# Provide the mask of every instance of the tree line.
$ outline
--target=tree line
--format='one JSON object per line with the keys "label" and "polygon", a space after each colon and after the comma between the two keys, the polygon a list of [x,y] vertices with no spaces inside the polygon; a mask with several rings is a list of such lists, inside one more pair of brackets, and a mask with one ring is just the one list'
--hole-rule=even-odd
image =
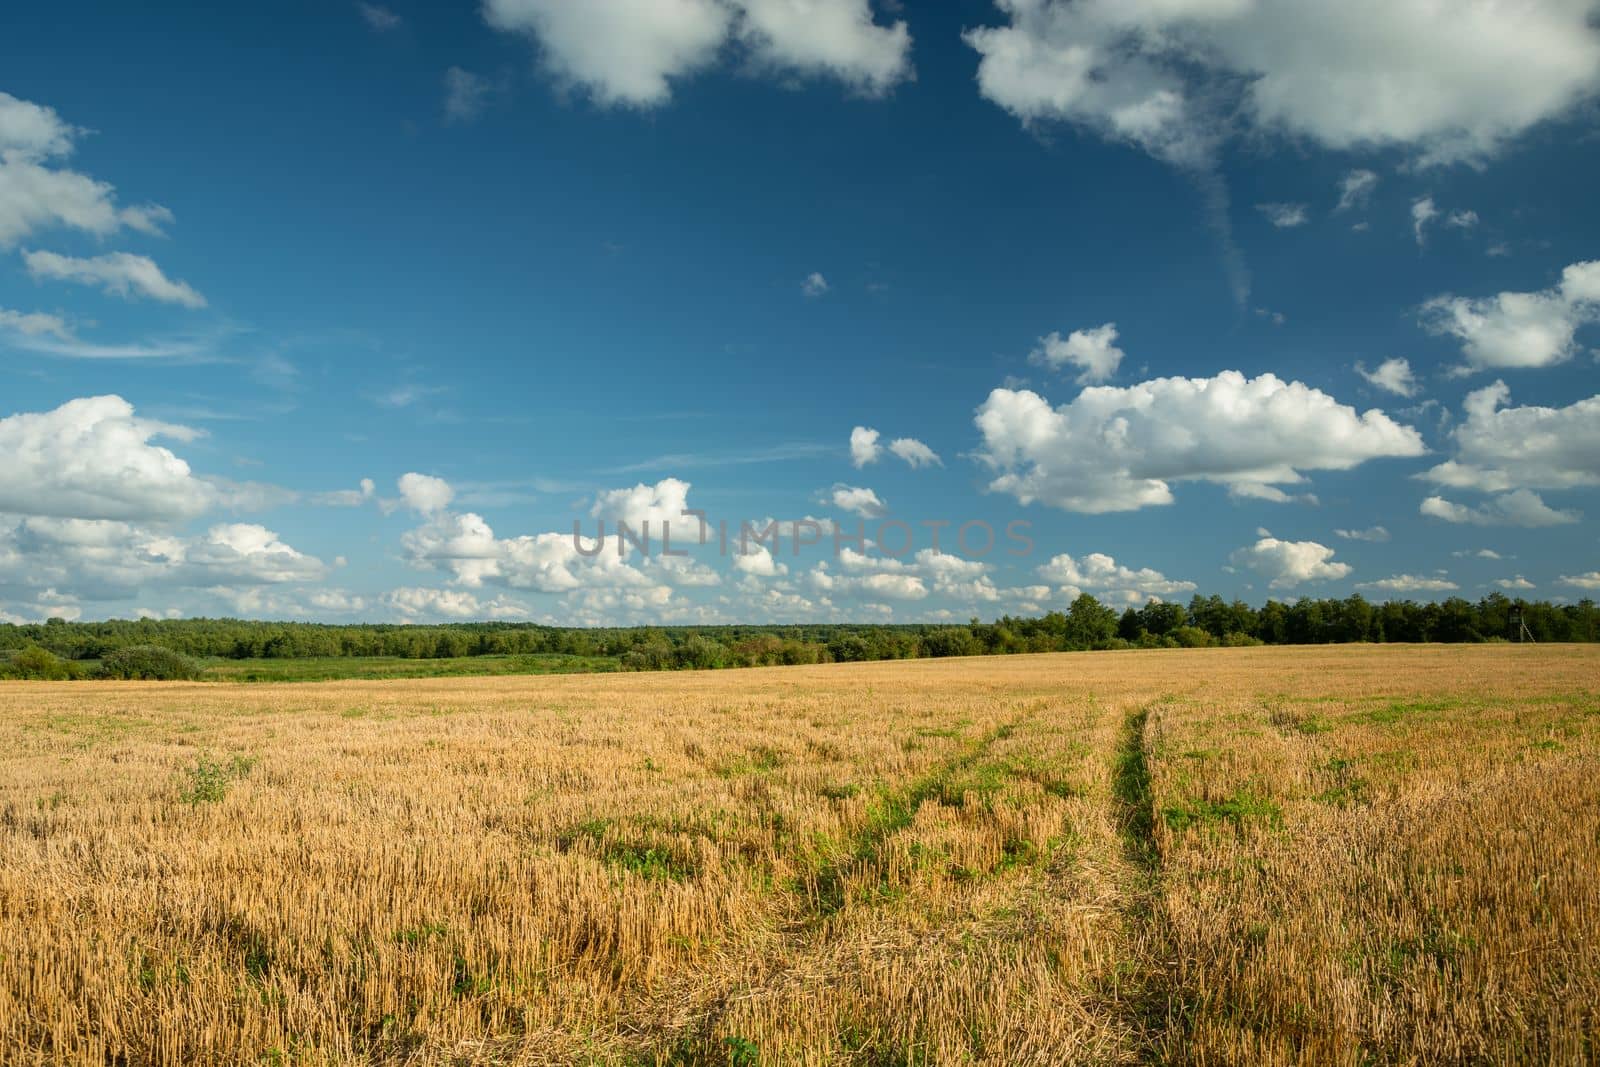
{"label": "tree line", "polygon": [[1268,601],[1258,609],[1243,601],[1196,595],[1187,603],[1153,601],[1120,612],[1083,593],[1067,609],[1039,616],[960,624],[812,624],[584,628],[501,622],[434,625],[330,624],[220,619],[65,621],[0,626],[0,673],[19,673],[13,666],[23,650],[41,649],[67,664],[124,660],[113,654],[128,649],[165,649],[196,660],[337,657],[455,658],[476,656],[547,655],[614,658],[625,670],[692,669],[1097,649],[1363,642],[1475,642],[1519,639],[1524,634],[1538,642],[1589,642],[1600,640],[1600,612],[1592,599],[1568,604],[1512,599],[1496,592],[1474,602],[1459,597],[1437,602],[1391,601],[1373,604],[1362,597]]}

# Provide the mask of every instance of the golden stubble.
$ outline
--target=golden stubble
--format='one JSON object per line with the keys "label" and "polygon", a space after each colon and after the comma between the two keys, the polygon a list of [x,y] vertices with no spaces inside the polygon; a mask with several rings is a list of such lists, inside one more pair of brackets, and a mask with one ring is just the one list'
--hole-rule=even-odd
{"label": "golden stubble", "polygon": [[713,672],[239,686],[195,684],[0,683],[0,1061],[8,1063],[744,1063],[1100,1063],[1160,1057],[1213,1063],[1591,1059],[1600,989],[1600,787],[1596,786],[1600,650],[1571,647],[1342,647],[1049,655]]}

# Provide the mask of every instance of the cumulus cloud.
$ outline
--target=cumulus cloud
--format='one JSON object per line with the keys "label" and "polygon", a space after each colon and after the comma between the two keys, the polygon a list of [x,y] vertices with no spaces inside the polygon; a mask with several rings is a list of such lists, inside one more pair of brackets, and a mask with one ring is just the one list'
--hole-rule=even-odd
{"label": "cumulus cloud", "polygon": [[877,430],[862,426],[855,426],[850,434],[850,452],[853,465],[859,469],[880,459],[882,449],[878,442],[880,435]]}
{"label": "cumulus cloud", "polygon": [[1370,202],[1372,194],[1379,182],[1379,176],[1369,169],[1353,169],[1345,174],[1339,184],[1339,197],[1335,210],[1339,212],[1364,209]]}
{"label": "cumulus cloud", "polygon": [[1057,554],[1049,562],[1038,567],[1035,572],[1041,579],[1066,588],[1069,597],[1086,590],[1112,594],[1112,598],[1132,602],[1140,602],[1151,597],[1168,597],[1197,590],[1196,583],[1170,579],[1160,572],[1149,568],[1132,569],[1117,563],[1113,557],[1102,553],[1090,553],[1076,560],[1069,554]]}
{"label": "cumulus cloud", "polygon": [[1355,363],[1355,369],[1360,376],[1371,384],[1390,393],[1409,398],[1417,393],[1419,386],[1408,361],[1403,358],[1393,358],[1386,360],[1373,370],[1369,370],[1360,362]]}
{"label": "cumulus cloud", "polygon": [[1341,579],[1351,573],[1352,567],[1342,562],[1333,562],[1334,550],[1313,541],[1286,541],[1265,535],[1253,545],[1238,549],[1231,554],[1230,560],[1235,566],[1247,568],[1269,579],[1269,586],[1274,589],[1292,588],[1304,583]]}
{"label": "cumulus cloud", "polygon": [[598,492],[589,512],[592,518],[625,523],[634,533],[641,533],[648,521],[653,536],[658,537],[672,524],[680,531],[680,539],[686,540],[685,532],[692,533],[697,539],[700,529],[697,517],[682,514],[688,507],[688,495],[692,484],[669,476],[653,484],[639,483],[631,487]]}
{"label": "cumulus cloud", "polygon": [[413,510],[425,515],[443,511],[454,498],[454,490],[444,479],[415,472],[408,472],[398,479],[397,486],[404,504]]}
{"label": "cumulus cloud", "polygon": [[1423,477],[1444,486],[1494,492],[1516,489],[1564,489],[1600,485],[1600,394],[1563,407],[1509,406],[1510,390],[1501,380],[1469,394],[1463,405],[1466,417],[1449,435],[1455,447],[1454,457],[1430,469]]}
{"label": "cumulus cloud", "polygon": [[126,227],[154,234],[173,217],[167,209],[153,204],[124,208],[118,206],[114,186],[58,165],[72,153],[76,141],[84,131],[63,121],[55,110],[0,92],[0,248],[9,247],[33,232],[53,227],[67,227],[106,237]]}
{"label": "cumulus cloud", "polygon": [[1460,586],[1444,578],[1419,576],[1404,573],[1370,582],[1357,583],[1357,588],[1389,592],[1437,592],[1458,590]]}
{"label": "cumulus cloud", "polygon": [[819,272],[812,272],[802,281],[801,286],[802,293],[807,297],[819,297],[829,292],[830,286],[825,277]]}
{"label": "cumulus cloud", "polygon": [[136,295],[191,308],[200,308],[206,305],[205,298],[186,282],[169,279],[155,262],[148,257],[122,252],[111,253],[90,258],[77,258],[46,251],[25,251],[23,256],[28,272],[36,279],[60,280],[101,287],[106,292],[125,297]]}
{"label": "cumulus cloud", "polygon": [[319,560],[288,545],[275,532],[255,524],[218,524],[197,536],[182,536],[123,521],[27,516],[0,516],[0,584],[58,587],[88,599],[106,600],[158,589],[258,586],[317,581],[325,577],[329,569]]}
{"label": "cumulus cloud", "polygon": [[1376,525],[1365,529],[1335,529],[1335,534],[1343,539],[1377,543],[1384,543],[1389,541],[1391,537],[1390,533],[1383,525]]}
{"label": "cumulus cloud", "polygon": [[1493,498],[1475,507],[1460,505],[1437,495],[1425,498],[1419,509],[1422,515],[1452,523],[1488,526],[1512,526],[1533,528],[1576,523],[1581,517],[1577,512],[1550,508],[1536,492],[1520,489]]}
{"label": "cumulus cloud", "polygon": [[382,602],[404,620],[413,621],[436,618],[453,620],[474,619],[513,619],[526,617],[529,613],[527,607],[502,597],[482,602],[473,594],[460,590],[414,587],[400,587],[383,595]]}
{"label": "cumulus cloud", "polygon": [[1302,226],[1310,220],[1306,204],[1294,203],[1270,202],[1256,205],[1258,211],[1262,213],[1269,223],[1276,228],[1292,228]]}
{"label": "cumulus cloud", "polygon": [[1145,3],[1070,3],[1063,0],[996,0],[1008,24],[969,30],[963,37],[981,56],[977,79],[982,95],[1028,122],[1065,119],[1168,158],[1201,148],[1233,122],[1248,132],[1282,133],[1338,150],[1398,146],[1424,164],[1481,160],[1538,122],[1562,116],[1593,95],[1600,80],[1600,37],[1582,0],[1527,4],[1442,5],[1429,0],[1353,0],[1342,4],[1256,3],[1251,0],[1167,0]]}
{"label": "cumulus cloud", "polygon": [[1420,309],[1422,324],[1429,332],[1461,341],[1466,371],[1500,368],[1538,368],[1567,362],[1576,352],[1574,336],[1579,328],[1600,320],[1600,261],[1573,263],[1564,269],[1561,280],[1552,288],[1531,292],[1503,292],[1488,298],[1476,299],[1444,294],[1428,300]]}
{"label": "cumulus cloud", "polygon": [[1319,390],[1269,374],[1248,380],[1238,372],[1228,370],[1210,379],[1160,378],[1125,388],[1091,387],[1067,404],[1052,408],[1044,398],[1028,390],[995,389],[974,417],[984,442],[978,458],[995,472],[988,488],[1013,495],[1026,505],[1036,500],[1070,511],[1104,513],[1172,503],[1172,482],[1200,480],[1221,484],[1238,494],[1287,498],[1276,486],[1304,482],[1303,470],[1347,470],[1374,458],[1416,456],[1425,451],[1419,434],[1375,409],[1360,414]]}
{"label": "cumulus cloud", "polygon": [[887,506],[871,488],[855,487],[841,484],[833,487],[829,498],[834,506],[865,518],[879,517],[887,513]]}
{"label": "cumulus cloud", "polygon": [[919,440],[912,438],[899,438],[892,441],[888,447],[889,451],[915,469],[937,465],[942,466],[942,459],[928,446]]}
{"label": "cumulus cloud", "polygon": [[904,20],[886,26],[876,25],[868,0],[731,0],[742,16],[738,23],[738,37],[749,47],[753,63],[780,73],[831,77],[865,95],[880,96],[911,75],[911,38]]}
{"label": "cumulus cloud", "polygon": [[1097,384],[1113,377],[1125,354],[1115,343],[1118,337],[1116,323],[1106,323],[1098,327],[1073,331],[1064,340],[1057,331],[1041,338],[1029,358],[1031,362],[1059,371],[1068,366],[1076,367],[1080,372],[1076,380],[1079,385]]}
{"label": "cumulus cloud", "polygon": [[[445,482],[420,476],[411,485],[414,507],[427,521],[400,537],[408,562],[419,569],[444,571],[458,587],[479,588],[487,585],[552,594],[570,594],[602,589],[665,590],[652,596],[670,597],[673,585],[709,585],[718,580],[705,568],[658,554],[634,564],[635,549],[610,534],[603,540],[554,531],[501,539],[482,515],[446,510],[451,496]],[[693,518],[684,519],[689,483],[668,477],[653,485],[645,484],[598,493],[590,514],[597,518],[626,522],[639,535],[650,521],[652,552],[660,553],[663,522],[689,523],[697,538],[674,539],[676,553],[697,539],[698,529]]]}
{"label": "cumulus cloud", "polygon": [[1495,581],[1496,585],[1503,589],[1518,591],[1525,591],[1535,589],[1536,585],[1519,574],[1510,579],[1502,578]]}
{"label": "cumulus cloud", "polygon": [[713,65],[730,43],[738,42],[748,67],[784,76],[831,77],[860,93],[877,96],[911,75],[909,31],[902,20],[883,26],[875,21],[867,0],[585,0],[485,0],[483,15],[492,27],[535,39],[547,68],[559,81],[584,91],[600,106],[654,107],[670,101],[673,83]]}
{"label": "cumulus cloud", "polygon": [[1477,226],[1480,220],[1476,212],[1470,209],[1451,211],[1446,220],[1446,225],[1452,228],[1463,229],[1470,229]]}
{"label": "cumulus cloud", "polygon": [[865,554],[846,547],[839,554],[839,571],[831,570],[826,562],[818,563],[805,577],[813,590],[833,596],[840,595],[902,601],[919,601],[936,594],[969,605],[1022,598],[994,585],[988,564],[928,548],[920,549],[909,560]]}
{"label": "cumulus cloud", "polygon": [[1562,575],[1556,580],[1561,584],[1569,585],[1587,590],[1600,590],[1600,571],[1593,571],[1576,575]]}
{"label": "cumulus cloud", "polygon": [[217,501],[214,486],[194,475],[187,463],[165,447],[152,443],[155,438],[190,441],[199,435],[189,428],[138,417],[130,403],[117,395],[74,399],[49,412],[17,414],[0,419],[0,454],[7,458],[0,466],[0,512],[64,518],[175,521],[197,516]]}

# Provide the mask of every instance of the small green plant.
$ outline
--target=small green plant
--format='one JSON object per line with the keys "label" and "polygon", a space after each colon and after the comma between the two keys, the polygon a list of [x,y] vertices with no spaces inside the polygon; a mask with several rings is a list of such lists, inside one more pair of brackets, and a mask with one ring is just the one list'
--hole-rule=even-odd
{"label": "small green plant", "polygon": [[734,1035],[725,1038],[723,1044],[727,1051],[729,1067],[758,1067],[760,1060],[759,1048],[753,1041],[739,1036]]}
{"label": "small green plant", "polygon": [[255,758],[236,755],[225,763],[209,757],[202,757],[185,773],[183,786],[180,791],[180,799],[191,806],[218,802],[225,798],[230,782],[246,777],[255,765]]}

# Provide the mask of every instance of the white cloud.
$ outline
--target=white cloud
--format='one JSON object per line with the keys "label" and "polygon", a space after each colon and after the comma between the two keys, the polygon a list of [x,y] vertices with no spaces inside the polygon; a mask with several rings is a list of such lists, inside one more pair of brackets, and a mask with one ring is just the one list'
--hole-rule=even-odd
{"label": "white cloud", "polygon": [[1152,596],[1167,597],[1196,590],[1196,584],[1190,581],[1174,580],[1150,568],[1132,569],[1117,563],[1113,557],[1102,553],[1090,553],[1077,560],[1067,554],[1056,555],[1047,563],[1037,567],[1035,573],[1046,581],[1078,591],[1088,590],[1113,592],[1128,600],[1143,600]]}
{"label": "white cloud", "polygon": [[1360,361],[1355,364],[1355,369],[1360,376],[1371,384],[1388,392],[1407,398],[1414,396],[1420,388],[1407,359],[1401,358],[1391,358],[1383,362],[1374,370],[1368,371]]}
{"label": "white cloud", "polygon": [[397,487],[406,506],[424,515],[439,512],[448,507],[454,496],[454,491],[446,481],[436,477],[415,472],[409,472],[398,478]]}
{"label": "white cloud", "polygon": [[484,17],[494,28],[527,36],[537,41],[546,66],[560,82],[584,90],[601,106],[654,107],[671,100],[672,84],[714,64],[731,40],[740,42],[749,66],[785,76],[829,76],[864,94],[879,95],[910,75],[910,37],[904,21],[882,27],[874,22],[867,0],[584,0],[485,0]]}
{"label": "white cloud", "polygon": [[1076,330],[1063,340],[1057,331],[1039,339],[1039,344],[1030,355],[1030,362],[1047,366],[1058,371],[1069,365],[1077,367],[1081,371],[1076,380],[1079,385],[1097,384],[1113,377],[1125,354],[1115,343],[1118,337],[1116,323],[1106,323],[1094,328]]}
{"label": "white cloud", "polygon": [[767,547],[752,540],[746,540],[740,552],[736,547],[733,559],[733,567],[742,573],[759,577],[778,577],[788,574],[788,569],[786,565],[776,562]]}
{"label": "white cloud", "polygon": [[1509,407],[1510,389],[1500,380],[1469,394],[1463,404],[1467,416],[1451,433],[1456,456],[1430,469],[1423,477],[1440,485],[1494,492],[1516,489],[1562,489],[1600,485],[1600,394],[1560,408],[1532,406]]}
{"label": "white cloud", "polygon": [[1234,370],[1207,379],[1163,378],[1124,388],[1088,387],[1069,403],[1053,409],[1042,396],[1026,390],[995,389],[974,417],[984,440],[979,456],[995,473],[989,489],[1012,494],[1025,504],[1035,501],[1087,514],[1131,510],[1172,502],[1171,481],[1203,480],[1221,484],[1238,494],[1286,496],[1274,487],[1304,482],[1302,470],[1347,470],[1373,458],[1420,455],[1425,451],[1419,433],[1374,409],[1361,414],[1316,389],[1268,374],[1249,380]]}
{"label": "white cloud", "polygon": [[829,498],[834,506],[865,518],[879,517],[887,513],[886,505],[871,488],[853,487],[841,484],[833,487]]}
{"label": "white cloud", "polygon": [[731,12],[716,0],[588,0],[581,4],[565,0],[486,0],[482,11],[487,22],[496,29],[525,35],[538,41],[545,65],[560,82],[586,90],[599,105],[647,107],[663,104],[671,97],[671,82],[711,63],[730,30]]}
{"label": "white cloud", "polygon": [[1426,230],[1437,218],[1439,213],[1434,201],[1431,197],[1416,198],[1411,207],[1411,216],[1415,240],[1419,246],[1424,245],[1426,240]]}
{"label": "white cloud", "polygon": [[751,50],[753,62],[781,73],[829,76],[866,95],[882,95],[899,82],[911,76],[910,54],[911,38],[904,20],[885,26],[876,25],[868,0],[731,0],[742,14],[737,35]]}
{"label": "white cloud", "polygon": [[1338,4],[1236,0],[1141,0],[1124,3],[1069,3],[1062,0],[996,0],[1008,24],[969,30],[963,39],[981,54],[977,81],[983,95],[1027,122],[1065,119],[1176,161],[1203,149],[1232,123],[1249,132],[1281,133],[1340,150],[1399,146],[1426,163],[1481,160],[1538,122],[1562,116],[1593,95],[1600,78],[1600,41],[1586,0],[1552,0],[1548,3],[1449,5],[1429,0],[1352,0]]}
{"label": "white cloud", "polygon": [[479,618],[510,619],[526,617],[529,613],[528,608],[500,596],[486,602],[465,591],[414,587],[401,587],[384,594],[383,602],[400,617],[408,621],[438,618],[456,620]]}
{"label": "white cloud", "polygon": [[1335,529],[1335,534],[1343,539],[1377,543],[1388,542],[1391,537],[1390,533],[1383,525],[1375,525],[1366,529]]}
{"label": "white cloud", "polygon": [[859,469],[880,459],[882,449],[878,442],[880,435],[877,430],[862,426],[855,426],[850,434],[850,452],[853,465]]}
{"label": "white cloud", "polygon": [[678,532],[677,539],[681,544],[691,537],[698,539],[700,525],[696,517],[682,514],[688,507],[688,495],[692,483],[668,476],[653,484],[639,483],[631,487],[598,492],[590,511],[591,517],[626,523],[633,533],[642,533],[645,522],[649,523],[652,537],[659,538],[670,522]]}
{"label": "white cloud", "polygon": [[1375,172],[1365,169],[1352,169],[1342,178],[1339,185],[1339,198],[1335,211],[1340,212],[1363,209],[1369,204],[1372,194],[1379,182],[1379,177]]}
{"label": "white cloud", "polygon": [[200,536],[180,536],[124,521],[33,516],[19,518],[0,515],[0,583],[64,589],[89,599],[114,599],[154,589],[256,586],[317,581],[328,575],[327,565],[285,543],[277,533],[256,524],[234,523],[214,525]]}
{"label": "white cloud", "polygon": [[445,91],[444,108],[445,119],[450,122],[470,122],[481,113],[490,90],[490,83],[479,75],[457,66],[450,66],[444,76]]}
{"label": "white cloud", "polygon": [[1274,589],[1291,588],[1307,582],[1342,579],[1353,570],[1348,564],[1332,561],[1334,550],[1313,541],[1290,542],[1267,536],[1260,539],[1254,545],[1238,549],[1229,558],[1235,566],[1246,567],[1269,579],[1269,586]]}
{"label": "white cloud", "polygon": [[1574,263],[1565,268],[1560,282],[1551,288],[1533,292],[1502,292],[1490,298],[1474,299],[1445,294],[1431,299],[1421,306],[1422,325],[1433,334],[1453,337],[1461,341],[1466,370],[1545,367],[1568,361],[1575,353],[1574,333],[1580,327],[1600,320],[1600,261]]}
{"label": "white cloud", "polygon": [[1446,225],[1453,228],[1462,229],[1469,229],[1477,226],[1480,220],[1476,212],[1472,210],[1457,210],[1450,213],[1446,220]]}
{"label": "white cloud", "polygon": [[1256,204],[1257,208],[1275,228],[1290,228],[1302,226],[1309,221],[1307,205],[1298,203],[1282,203],[1273,202]]}
{"label": "white cloud", "polygon": [[1369,582],[1357,583],[1357,588],[1393,592],[1435,592],[1459,590],[1458,584],[1442,578],[1418,576],[1409,574],[1401,574]]}
{"label": "white cloud", "polygon": [[1524,591],[1536,588],[1535,583],[1529,581],[1519,574],[1509,579],[1497,579],[1494,583],[1502,589]]}
{"label": "white cloud", "polygon": [[363,19],[372,29],[382,32],[393,30],[402,25],[403,19],[393,11],[381,5],[358,0],[357,8]]}
{"label": "white cloud", "polygon": [[802,293],[807,297],[813,298],[822,296],[829,291],[830,286],[825,277],[819,272],[812,272],[802,281],[801,286]]}
{"label": "white cloud", "polygon": [[80,173],[52,165],[52,161],[69,156],[83,130],[65,123],[54,110],[0,92],[0,248],[8,247],[35,231],[59,225],[105,236],[125,227],[158,234],[161,222],[171,222],[171,213],[158,205],[118,208],[113,186]]}
{"label": "white cloud", "polygon": [[1582,574],[1574,575],[1563,575],[1556,579],[1559,583],[1589,590],[1600,590],[1600,571],[1593,571]]}
{"label": "white cloud", "polygon": [[1575,523],[1581,518],[1576,512],[1550,508],[1537,493],[1527,489],[1520,489],[1494,497],[1475,508],[1454,503],[1440,496],[1430,496],[1423,501],[1419,510],[1422,515],[1453,523],[1489,526],[1515,526],[1533,528]]}
{"label": "white cloud", "polygon": [[911,438],[899,438],[892,441],[888,447],[889,451],[915,469],[937,465],[942,466],[942,460],[931,448],[919,440]]}
{"label": "white cloud", "polygon": [[187,283],[169,279],[155,262],[148,257],[122,252],[111,253],[91,258],[76,258],[46,251],[24,251],[23,257],[30,275],[36,279],[64,280],[86,285],[97,285],[107,292],[122,296],[141,295],[161,302],[175,303],[192,309],[206,306],[205,298]]}
{"label": "white cloud", "polygon": [[48,333],[64,341],[71,339],[71,333],[66,324],[59,316],[37,312],[24,313],[0,307],[0,330],[13,331],[27,337],[37,337]]}
{"label": "white cloud", "polygon": [[131,404],[116,395],[74,399],[49,412],[16,414],[0,420],[0,491],[0,512],[66,518],[170,521],[191,518],[216,503],[216,489],[193,474],[186,462],[164,447],[150,443],[160,437],[189,442],[199,435],[188,428],[137,417]]}

